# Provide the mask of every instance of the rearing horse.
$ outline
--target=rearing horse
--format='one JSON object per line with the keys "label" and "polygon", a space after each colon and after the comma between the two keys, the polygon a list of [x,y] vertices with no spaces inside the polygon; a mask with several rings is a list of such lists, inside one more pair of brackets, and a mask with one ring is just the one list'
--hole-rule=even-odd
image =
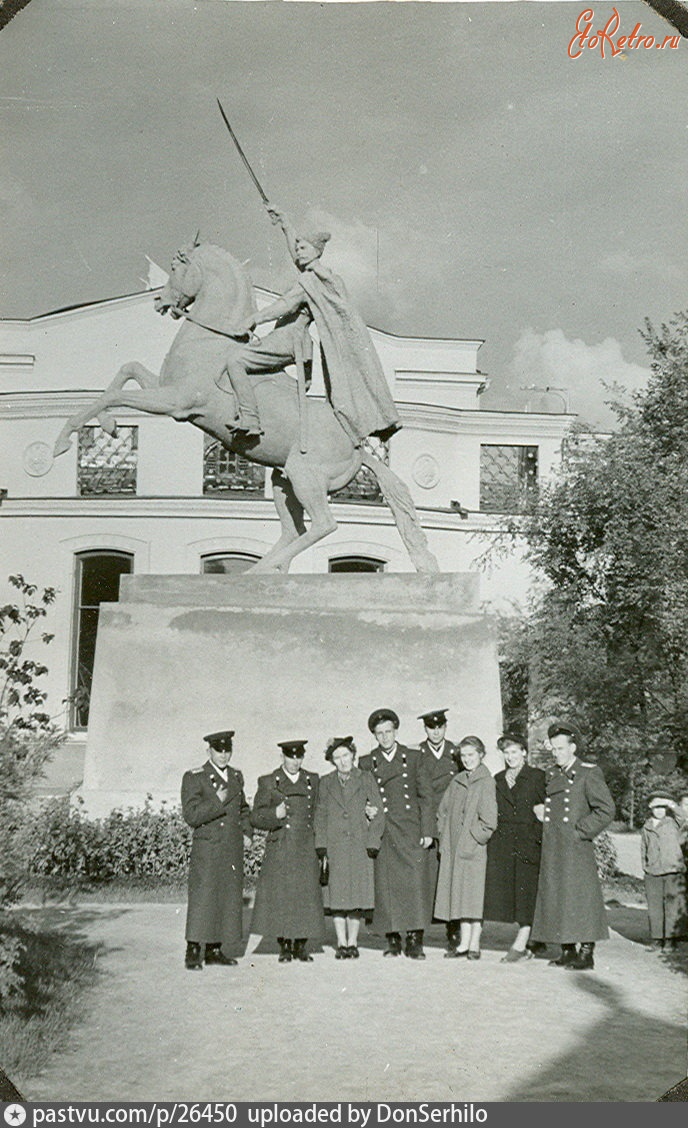
{"label": "rearing horse", "polygon": [[[228,252],[211,244],[196,244],[175,253],[168,282],[154,301],[156,310],[184,320],[164,360],[159,377],[136,361],[125,363],[107,389],[87,409],[69,419],[55,443],[56,456],[70,448],[71,435],[95,416],[110,435],[117,433],[112,408],[125,407],[193,423],[228,449],[256,463],[271,467],[274,498],[281,525],[281,538],[250,571],[288,571],[292,558],[337,529],[327,494],[348,484],[365,464],[375,475],[417,571],[438,572],[438,563],[428,548],[408,488],[385,464],[352,443],[327,402],[305,399],[308,452],[301,452],[299,405],[296,383],[284,373],[253,377],[264,435],[252,437],[234,430],[235,400],[223,375],[228,357],[243,346],[242,328],[256,307],[251,282],[243,266]],[[129,380],[138,383],[140,390],[124,389]]]}

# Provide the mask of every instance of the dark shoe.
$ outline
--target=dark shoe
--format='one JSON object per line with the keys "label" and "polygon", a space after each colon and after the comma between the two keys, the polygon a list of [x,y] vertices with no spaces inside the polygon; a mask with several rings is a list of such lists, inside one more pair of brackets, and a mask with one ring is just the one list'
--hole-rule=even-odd
{"label": "dark shoe", "polygon": [[417,960],[422,960],[426,959],[422,944],[423,938],[423,930],[410,930],[406,936],[405,955],[409,958]]}
{"label": "dark shoe", "polygon": [[383,954],[384,956],[397,957],[401,955],[402,949],[402,943],[400,933],[393,932],[386,935],[388,946]]}
{"label": "dark shoe", "polygon": [[481,954],[480,950],[476,950],[468,949],[466,953],[466,958],[471,961],[476,961],[481,958]]}
{"label": "dark shoe", "polygon": [[547,951],[547,944],[540,942],[528,942],[526,945],[526,950],[531,952],[535,956],[544,956]]}
{"label": "dark shoe", "polygon": [[581,943],[579,950],[574,959],[570,960],[566,965],[566,970],[594,970],[594,964],[593,954],[594,950],[594,943]]}
{"label": "dark shoe", "polygon": [[347,946],[339,945],[336,949],[335,954],[335,958],[339,960],[344,959],[348,959],[350,954],[350,950]]}
{"label": "dark shoe", "polygon": [[238,962],[236,959],[228,957],[223,953],[220,946],[210,945],[206,945],[205,952],[205,964],[216,964],[224,966],[237,966]]}
{"label": "dark shoe", "polygon": [[468,949],[460,950],[458,948],[454,948],[444,953],[444,958],[454,959],[461,958],[466,958],[468,954]]}
{"label": "dark shoe", "polygon": [[280,947],[280,954],[278,958],[278,962],[292,962],[292,939],[278,938],[278,943]]}
{"label": "dark shoe", "polygon": [[313,958],[306,950],[307,938],[303,938],[301,939],[295,939],[293,947],[293,958],[301,962],[313,962]]}
{"label": "dark shoe", "polygon": [[561,951],[560,956],[556,959],[549,961],[549,966],[565,967],[575,959],[577,958],[577,953],[575,944],[565,944],[561,946]]}
{"label": "dark shoe", "polygon": [[460,935],[460,921],[448,921],[445,926],[446,936],[446,953],[451,959],[451,955],[458,947]]}
{"label": "dark shoe", "polygon": [[191,943],[187,943],[185,959],[185,967],[189,970],[201,970],[203,966],[203,962],[201,952],[201,945],[198,943]]}
{"label": "dark shoe", "polygon": [[348,946],[347,950],[349,958],[355,959],[359,959],[359,950],[357,946]]}

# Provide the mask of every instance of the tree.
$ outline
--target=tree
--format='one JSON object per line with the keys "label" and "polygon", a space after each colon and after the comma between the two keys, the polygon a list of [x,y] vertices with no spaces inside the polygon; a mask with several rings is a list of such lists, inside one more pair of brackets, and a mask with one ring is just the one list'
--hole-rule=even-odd
{"label": "tree", "polygon": [[643,335],[651,360],[651,377],[646,390],[636,394],[630,407],[617,406],[619,429],[605,439],[578,432],[568,442],[559,476],[543,492],[525,528],[529,559],[545,582],[517,642],[528,654],[531,702],[539,715],[571,715],[586,732],[590,747],[598,752],[618,799],[630,789],[631,801],[638,778],[649,770],[654,751],[674,751],[680,770],[688,769],[688,312],[655,330],[647,321]]}
{"label": "tree", "polygon": [[[36,601],[37,589],[20,575],[9,576],[9,583],[19,591],[19,601],[0,606],[0,910],[4,910],[16,900],[27,875],[29,861],[24,835],[35,785],[47,761],[61,738],[44,708],[46,694],[36,683],[48,670],[43,663],[30,656],[33,642],[46,646],[54,636],[42,631],[38,640],[34,635],[55,598],[55,589],[45,588]],[[0,916],[0,1005],[22,987],[14,966],[21,954],[18,939],[7,935]]]}

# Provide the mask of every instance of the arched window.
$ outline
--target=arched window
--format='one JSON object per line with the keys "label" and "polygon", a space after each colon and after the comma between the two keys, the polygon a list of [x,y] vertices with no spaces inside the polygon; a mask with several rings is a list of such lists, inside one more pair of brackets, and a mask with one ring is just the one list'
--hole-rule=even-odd
{"label": "arched window", "polygon": [[376,558],[359,555],[349,555],[329,559],[328,570],[331,573],[358,572],[382,572],[385,568],[385,561]]}
{"label": "arched window", "polygon": [[78,554],[75,559],[76,570],[75,577],[74,637],[72,663],[72,695],[71,724],[74,729],[87,728],[89,712],[95,650],[100,606],[101,602],[117,602],[119,595],[120,576],[133,572],[133,556],[127,553],[111,551],[92,551]]}
{"label": "arched window", "polygon": [[245,572],[261,558],[249,553],[219,553],[203,556],[201,560],[201,570],[203,574],[231,574]]}

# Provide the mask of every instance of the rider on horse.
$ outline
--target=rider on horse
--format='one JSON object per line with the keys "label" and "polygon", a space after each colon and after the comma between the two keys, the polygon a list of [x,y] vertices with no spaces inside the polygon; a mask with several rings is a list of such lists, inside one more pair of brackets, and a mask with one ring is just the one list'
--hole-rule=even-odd
{"label": "rider on horse", "polygon": [[330,236],[324,232],[299,237],[279,209],[267,204],[271,219],[282,227],[292,258],[299,272],[298,282],[280,298],[245,324],[249,332],[258,324],[277,321],[276,328],[258,343],[246,345],[229,359],[226,366],[230,382],[238,403],[238,429],[257,436],[262,433],[255,395],[249,375],[279,372],[300,354],[309,383],[312,347],[308,325],[314,319],[319,333],[327,396],[338,420],[355,445],[371,434],[386,440],[401,426],[380,362],[366,326],[351,304],[342,280],[321,263],[321,255]]}

